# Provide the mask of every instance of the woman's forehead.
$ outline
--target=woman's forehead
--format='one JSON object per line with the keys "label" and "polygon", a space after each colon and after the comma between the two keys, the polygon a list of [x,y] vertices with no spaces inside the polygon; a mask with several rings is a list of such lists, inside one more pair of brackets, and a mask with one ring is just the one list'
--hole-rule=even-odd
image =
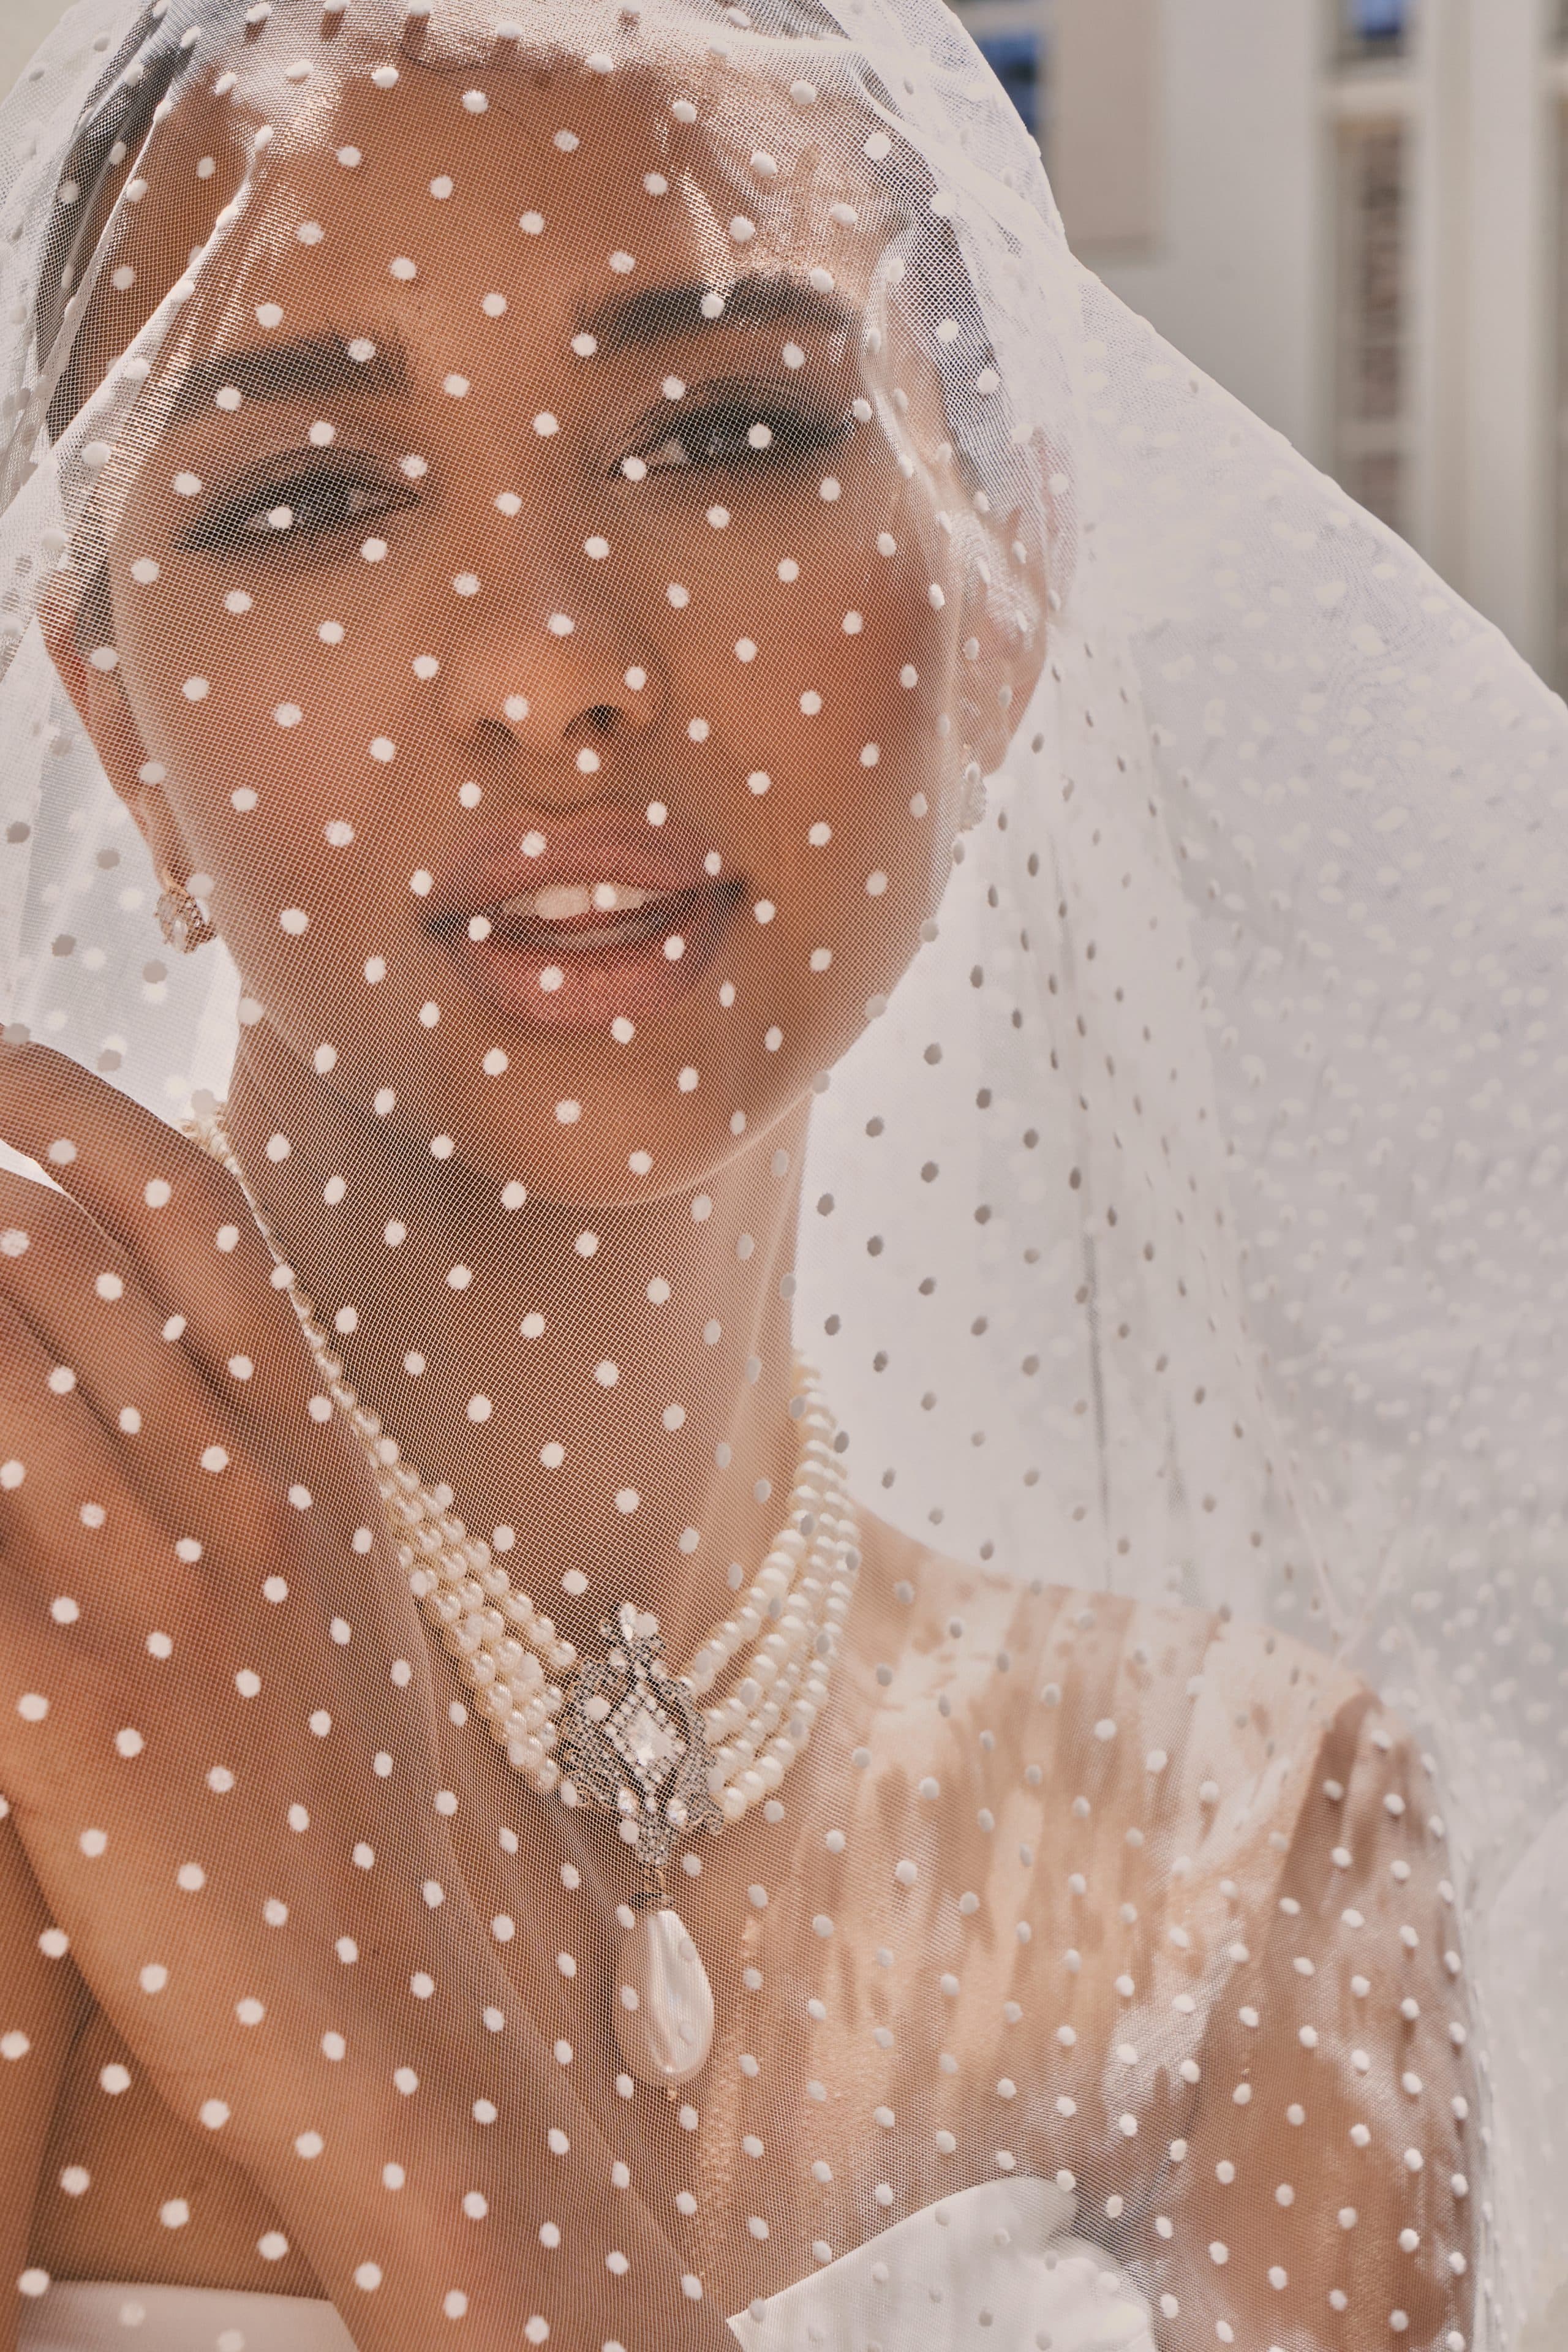
{"label": "woman's forehead", "polygon": [[355,73],[302,138],[297,131],[267,174],[265,210],[272,221],[292,203],[334,219],[363,247],[391,209],[480,261],[527,244],[533,265],[574,252],[610,274],[633,276],[649,255],[699,238],[724,274],[754,257],[745,247],[850,265],[896,226],[895,210],[828,108],[806,137],[783,95],[756,76],[728,81],[721,109],[697,110],[654,72],[622,73],[610,79],[542,65],[492,79],[482,115],[467,111],[459,85],[448,74],[406,69],[390,90]]}
{"label": "woman's forehead", "polygon": [[[357,72],[268,154],[235,241],[205,282],[185,353],[202,349],[201,310],[210,321],[207,360],[184,360],[193,382],[253,352],[262,392],[288,376],[287,352],[299,352],[320,384],[310,346],[373,341],[380,361],[402,350],[417,377],[420,346],[466,336],[517,345],[517,334],[568,351],[585,335],[605,358],[689,341],[711,323],[719,296],[726,327],[767,330],[771,341],[843,345],[858,324],[899,215],[864,165],[849,165],[829,107],[806,137],[772,88],[758,84],[752,121],[729,90],[725,131],[679,118],[670,83],[652,72],[598,79],[542,65],[493,78],[490,102],[479,121],[463,107],[463,82],[437,70],[406,69],[390,90]],[[363,392],[377,370],[350,369]]]}
{"label": "woman's forehead", "polygon": [[291,338],[328,324],[344,335],[401,315],[405,341],[416,346],[436,321],[471,315],[474,334],[504,305],[514,332],[521,318],[591,332],[605,350],[651,348],[698,328],[704,292],[725,295],[731,323],[777,326],[780,342],[842,331],[857,320],[900,215],[834,119],[843,110],[822,107],[807,136],[786,96],[759,78],[727,81],[721,123],[692,114],[666,77],[640,71],[602,79],[569,64],[537,62],[490,78],[483,113],[464,107],[464,81],[441,69],[405,68],[389,89],[357,70],[270,152],[232,251],[208,285],[244,283],[243,308],[222,297],[224,348],[250,340],[253,306]]}

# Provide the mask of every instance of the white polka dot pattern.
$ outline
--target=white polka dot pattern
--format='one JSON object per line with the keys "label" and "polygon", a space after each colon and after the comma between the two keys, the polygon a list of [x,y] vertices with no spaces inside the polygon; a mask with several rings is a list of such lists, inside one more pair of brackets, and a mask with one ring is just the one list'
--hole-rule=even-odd
{"label": "white polka dot pattern", "polygon": [[311,2345],[853,2346],[1016,2340],[1051,2352],[1500,2352],[1562,2292],[1563,1793],[1560,1281],[1564,713],[1420,564],[1077,268],[1031,145],[959,25],[933,0],[567,0],[502,21],[456,0],[84,0],[18,87],[0,165],[0,2138],[19,2153],[0,2216],[28,2343],[96,2352],[109,2320],[262,2352],[286,2308]]}

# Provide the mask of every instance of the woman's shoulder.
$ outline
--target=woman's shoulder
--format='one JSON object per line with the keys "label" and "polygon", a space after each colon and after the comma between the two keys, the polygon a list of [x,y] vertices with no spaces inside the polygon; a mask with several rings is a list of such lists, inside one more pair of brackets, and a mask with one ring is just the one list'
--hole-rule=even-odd
{"label": "woman's shoulder", "polygon": [[919,1759],[930,1749],[984,1761],[984,1774],[1069,1791],[1109,1833],[1142,1823],[1174,1853],[1204,1853],[1207,1874],[1221,1881],[1245,1870],[1257,1885],[1342,1845],[1347,1824],[1406,1803],[1423,1819],[1434,1811],[1429,1762],[1401,1719],[1352,1667],[1306,1639],[1225,1612],[1087,1590],[953,1559],[880,1522],[862,1528],[874,1601],[855,1651],[862,1697],[879,1719],[884,1753]]}
{"label": "woman's shoulder", "polygon": [[1230,1611],[1085,1588],[947,1555],[889,1523],[861,1515],[862,1548],[872,1573],[879,1633],[903,1632],[898,1647],[914,1662],[942,1651],[952,1668],[967,1658],[971,1675],[1001,1672],[1036,1682],[1035,1699],[1070,1713],[1104,1699],[1119,1686],[1142,1703],[1175,1691],[1202,1717],[1247,1715],[1268,1740],[1289,1725],[1329,1722],[1344,1707],[1376,1707],[1378,1701],[1359,1675],[1310,1640]]}

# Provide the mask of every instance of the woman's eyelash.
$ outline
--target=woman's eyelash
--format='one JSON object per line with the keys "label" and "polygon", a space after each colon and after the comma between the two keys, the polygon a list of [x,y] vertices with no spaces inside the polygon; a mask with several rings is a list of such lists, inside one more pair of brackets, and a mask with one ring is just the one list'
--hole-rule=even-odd
{"label": "woman's eyelash", "polygon": [[[183,546],[207,551],[277,550],[352,530],[386,513],[403,510],[417,502],[417,494],[407,481],[334,464],[313,461],[283,467],[242,493],[219,500],[182,535]],[[650,472],[691,467],[784,467],[841,445],[855,428],[852,413],[727,397],[687,411],[638,452]]]}
{"label": "woman's eyelash", "polygon": [[335,465],[309,464],[277,473],[244,493],[218,502],[184,534],[182,543],[191,548],[232,550],[285,546],[352,530],[381,515],[408,508],[417,497],[410,483]]}
{"label": "woman's eyelash", "polygon": [[840,445],[854,429],[852,412],[767,404],[752,400],[726,399],[684,412],[637,452],[651,470],[689,466],[731,467],[783,466]]}

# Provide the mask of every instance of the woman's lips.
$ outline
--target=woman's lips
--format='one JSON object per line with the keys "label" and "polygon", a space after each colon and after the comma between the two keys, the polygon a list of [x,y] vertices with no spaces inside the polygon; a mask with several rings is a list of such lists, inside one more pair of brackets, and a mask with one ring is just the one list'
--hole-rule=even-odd
{"label": "woman's lips", "polygon": [[557,814],[471,843],[462,859],[431,891],[425,925],[479,992],[510,1018],[546,1026],[592,1027],[649,1017],[675,1003],[706,968],[746,893],[743,877],[714,874],[718,857],[674,829],[655,834],[643,815],[602,806]]}

